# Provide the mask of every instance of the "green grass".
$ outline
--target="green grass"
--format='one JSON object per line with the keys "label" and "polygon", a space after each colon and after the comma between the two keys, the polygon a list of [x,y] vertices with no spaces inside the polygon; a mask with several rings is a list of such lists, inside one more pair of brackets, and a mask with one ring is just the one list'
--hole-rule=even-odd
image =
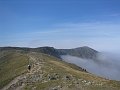
{"label": "green grass", "polygon": [[17,76],[18,76],[25,72],[26,71],[26,67],[28,62],[28,60],[27,56],[22,54],[18,52],[13,53],[15,52],[8,52],[10,53],[6,52],[3,57],[0,58],[0,88],[1,88],[7,84],[13,79]]}
{"label": "green grass", "polygon": [[[103,79],[105,78],[98,77],[89,73],[86,72],[81,69],[73,64],[70,64],[60,60],[54,57],[46,55],[46,54],[39,53],[35,53],[34,56],[38,58],[43,60],[44,62],[44,67],[43,65],[42,69],[44,72],[43,77],[41,81],[35,82],[31,84],[27,84],[24,89],[27,90],[32,90],[35,86],[36,90],[49,90],[49,89],[57,86],[62,85],[62,87],[64,87],[68,86],[67,89],[61,89],[64,90],[78,90],[75,85],[75,81],[78,81],[78,79],[82,79],[88,81],[93,81],[98,84],[99,83],[103,83],[103,85],[102,86],[96,85],[91,85],[85,86],[85,84],[80,81],[79,82],[81,86],[82,90],[119,90],[120,88],[120,82],[109,80]],[[1,55],[0,60],[0,88],[1,88],[10,82],[11,80],[20,75],[23,73],[26,73],[28,61],[28,55],[27,57],[26,53],[16,52],[11,51],[13,52],[4,52],[4,54],[0,54]],[[50,80],[48,79],[48,75],[53,76],[54,74],[58,74],[60,76],[55,80]],[[66,76],[70,76],[73,78],[70,80],[65,80],[64,77]],[[48,82],[43,82],[43,81],[47,81]]]}
{"label": "green grass", "polygon": [[[98,84],[100,83],[104,83],[103,84],[102,86],[96,85],[92,85],[84,86],[84,85],[82,82],[81,85],[84,90],[119,90],[120,88],[120,82],[107,80],[103,78],[99,77],[96,76],[89,73],[87,73],[83,71],[74,65],[73,64],[69,64],[63,61],[58,60],[57,58],[46,55],[43,54],[43,58],[45,59],[45,65],[43,69],[43,70],[47,72],[44,74],[44,78],[47,82],[47,76],[48,74],[53,75],[55,73],[56,73],[60,76],[58,80],[52,81],[49,80],[48,82],[44,83],[39,82],[39,83],[33,85],[34,88],[34,85],[37,89],[38,90],[48,90],[48,88],[60,85],[62,84],[63,86],[66,85],[62,82],[66,82],[68,84],[72,84],[69,88],[68,86],[69,90],[77,90],[74,88],[76,88],[74,84],[73,85],[74,81],[66,81],[62,80],[63,77],[67,75],[67,76],[71,75],[73,76],[75,80],[81,79],[81,78],[87,81],[91,81],[91,82],[93,81]],[[28,85],[27,88],[29,87]]]}
{"label": "green grass", "polygon": [[[61,76],[59,80],[56,81],[56,82],[52,82],[50,81],[45,84],[38,84],[37,87],[39,87],[40,90],[40,87],[44,90],[43,88],[45,88],[42,86],[48,87],[45,85],[51,86],[49,85],[54,85],[54,83],[58,82],[61,83],[63,83],[62,79],[61,78],[62,78],[66,75],[72,75],[77,81],[77,79],[81,79],[81,78],[87,81],[91,81],[91,82],[93,81],[98,84],[100,83],[104,83],[103,84],[102,86],[93,85],[87,86],[82,85],[85,90],[119,90],[120,88],[120,82],[115,81],[111,80],[107,80],[103,78],[93,75],[89,73],[87,73],[83,71],[74,65],[72,64],[67,63],[63,61],[61,61],[57,59],[54,57],[49,56],[45,55],[43,55],[45,59],[45,63],[46,61],[44,69],[47,73],[47,74],[52,73],[50,74],[54,73],[52,74],[56,73],[60,75]],[[67,82],[68,84],[73,82]],[[75,88],[74,84],[73,87]],[[58,83],[56,84],[60,85]],[[52,71],[51,69],[52,67]]]}

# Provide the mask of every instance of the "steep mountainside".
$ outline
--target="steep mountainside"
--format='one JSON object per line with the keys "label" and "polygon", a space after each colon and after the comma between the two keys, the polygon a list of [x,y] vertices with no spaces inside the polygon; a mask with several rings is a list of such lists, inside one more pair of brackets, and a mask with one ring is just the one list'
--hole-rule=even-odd
{"label": "steep mountainside", "polygon": [[31,50],[35,52],[40,52],[46,54],[59,58],[60,58],[60,55],[58,50],[52,47],[38,47],[40,48],[35,48]]}

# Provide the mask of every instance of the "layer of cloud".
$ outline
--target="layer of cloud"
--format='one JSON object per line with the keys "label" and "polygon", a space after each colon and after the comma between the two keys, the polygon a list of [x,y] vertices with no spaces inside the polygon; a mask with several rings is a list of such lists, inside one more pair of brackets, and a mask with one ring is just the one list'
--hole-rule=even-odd
{"label": "layer of cloud", "polygon": [[84,68],[89,72],[102,77],[109,79],[116,80],[120,80],[119,74],[120,76],[120,70],[119,72],[120,68],[120,56],[116,54],[106,53],[102,53],[98,55],[98,61],[94,62],[96,61],[92,60],[84,59],[68,55],[64,55],[60,57],[62,57],[64,61],[71,63],[73,63],[83,68]]}

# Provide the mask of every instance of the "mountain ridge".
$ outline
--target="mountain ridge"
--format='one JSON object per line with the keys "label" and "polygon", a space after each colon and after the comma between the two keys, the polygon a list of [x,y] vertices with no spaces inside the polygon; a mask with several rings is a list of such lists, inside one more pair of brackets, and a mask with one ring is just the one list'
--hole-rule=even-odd
{"label": "mountain ridge", "polygon": [[92,59],[96,59],[97,53],[99,53],[99,52],[87,46],[80,47],[71,49],[57,49],[53,47],[46,46],[44,47],[31,48],[23,47],[0,47],[0,51],[5,50],[22,50],[27,52],[31,51],[35,52],[39,52],[50,55],[54,56],[61,59],[61,55],[69,55],[76,56],[81,58]]}

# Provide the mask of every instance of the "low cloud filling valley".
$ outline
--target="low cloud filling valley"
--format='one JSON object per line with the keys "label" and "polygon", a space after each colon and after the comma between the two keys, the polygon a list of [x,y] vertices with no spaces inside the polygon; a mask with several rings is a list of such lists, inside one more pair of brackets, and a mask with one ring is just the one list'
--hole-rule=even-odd
{"label": "low cloud filling valley", "polygon": [[61,58],[65,61],[69,63],[72,63],[87,70],[89,72],[98,76],[103,77],[107,79],[113,80],[117,80],[120,81],[120,55],[118,54],[113,53],[109,53],[103,52],[104,53],[99,53],[97,56],[97,60],[85,59],[73,56],[67,55],[62,55]]}

